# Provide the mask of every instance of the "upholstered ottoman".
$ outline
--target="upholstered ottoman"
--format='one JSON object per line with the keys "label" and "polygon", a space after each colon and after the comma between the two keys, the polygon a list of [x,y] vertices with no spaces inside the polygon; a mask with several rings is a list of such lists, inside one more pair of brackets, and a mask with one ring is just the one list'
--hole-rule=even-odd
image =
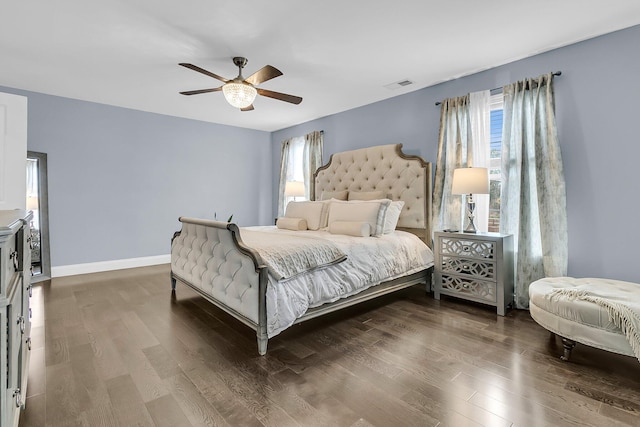
{"label": "upholstered ottoman", "polygon": [[[576,342],[612,352],[640,358],[640,284],[604,279],[559,277],[541,279],[531,284],[529,289],[530,303],[530,314],[535,321],[546,329],[562,337],[564,348],[563,360],[568,360]],[[635,341],[635,353],[631,343]]]}

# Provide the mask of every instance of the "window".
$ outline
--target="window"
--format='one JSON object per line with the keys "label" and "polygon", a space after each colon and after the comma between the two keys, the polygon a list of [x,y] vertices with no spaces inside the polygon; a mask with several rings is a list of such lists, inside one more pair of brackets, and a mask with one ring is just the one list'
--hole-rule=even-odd
{"label": "window", "polygon": [[292,138],[283,142],[283,146],[280,175],[278,202],[278,216],[283,216],[285,212],[287,204],[293,200],[308,200],[310,193],[313,174],[322,164],[323,131],[314,131],[302,136]]}
{"label": "window", "polygon": [[282,166],[280,192],[279,199],[278,216],[283,216],[288,203],[293,200],[306,200],[305,196],[294,196],[286,194],[287,184],[293,182],[304,183],[304,154],[305,138],[302,136],[291,138],[288,143],[288,150],[286,153],[286,161]]}
{"label": "window", "polygon": [[288,161],[286,173],[286,182],[295,181],[304,181],[303,163],[304,141],[305,143],[304,137],[294,137],[290,142],[289,146]]}
{"label": "window", "polygon": [[489,169],[490,185],[489,217],[488,232],[498,232],[500,223],[500,211],[501,189],[502,176],[501,171],[502,135],[503,113],[503,94],[499,93],[491,96],[490,101],[490,165]]}

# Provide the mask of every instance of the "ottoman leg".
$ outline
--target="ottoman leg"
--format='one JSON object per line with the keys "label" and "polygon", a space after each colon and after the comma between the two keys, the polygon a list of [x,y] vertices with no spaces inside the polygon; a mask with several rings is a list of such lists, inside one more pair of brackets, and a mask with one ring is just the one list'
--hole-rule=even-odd
{"label": "ottoman leg", "polygon": [[569,361],[571,354],[572,349],[576,346],[576,342],[566,338],[562,338],[562,342],[564,349],[564,354],[559,358],[564,361]]}

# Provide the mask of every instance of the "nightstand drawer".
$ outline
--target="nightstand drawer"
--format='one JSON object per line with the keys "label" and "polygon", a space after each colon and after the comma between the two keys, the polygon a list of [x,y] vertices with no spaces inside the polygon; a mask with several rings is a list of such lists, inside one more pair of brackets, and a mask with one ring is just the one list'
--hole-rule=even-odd
{"label": "nightstand drawer", "polygon": [[496,266],[494,262],[470,258],[462,258],[443,255],[442,258],[442,270],[443,274],[448,273],[478,277],[484,280],[495,281],[496,279]]}
{"label": "nightstand drawer", "polygon": [[439,292],[454,295],[459,295],[475,299],[493,303],[496,303],[496,283],[472,278],[463,277],[455,275],[442,274],[441,291]]}
{"label": "nightstand drawer", "polygon": [[439,240],[441,244],[440,249],[442,255],[453,255],[470,257],[488,259],[492,260],[495,259],[495,241],[465,239],[463,238],[451,238],[443,237]]}

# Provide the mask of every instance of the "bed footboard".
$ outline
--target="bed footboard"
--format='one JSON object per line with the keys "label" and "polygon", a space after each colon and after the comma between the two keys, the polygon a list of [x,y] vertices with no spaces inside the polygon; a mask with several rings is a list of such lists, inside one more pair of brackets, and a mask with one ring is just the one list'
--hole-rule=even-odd
{"label": "bed footboard", "polygon": [[237,225],[230,223],[181,217],[182,229],[174,234],[171,244],[171,285],[174,290],[177,280],[191,287],[209,301],[256,331],[258,344],[258,350],[261,355],[267,354],[267,325],[266,302],[267,269],[260,255],[242,242]]}

